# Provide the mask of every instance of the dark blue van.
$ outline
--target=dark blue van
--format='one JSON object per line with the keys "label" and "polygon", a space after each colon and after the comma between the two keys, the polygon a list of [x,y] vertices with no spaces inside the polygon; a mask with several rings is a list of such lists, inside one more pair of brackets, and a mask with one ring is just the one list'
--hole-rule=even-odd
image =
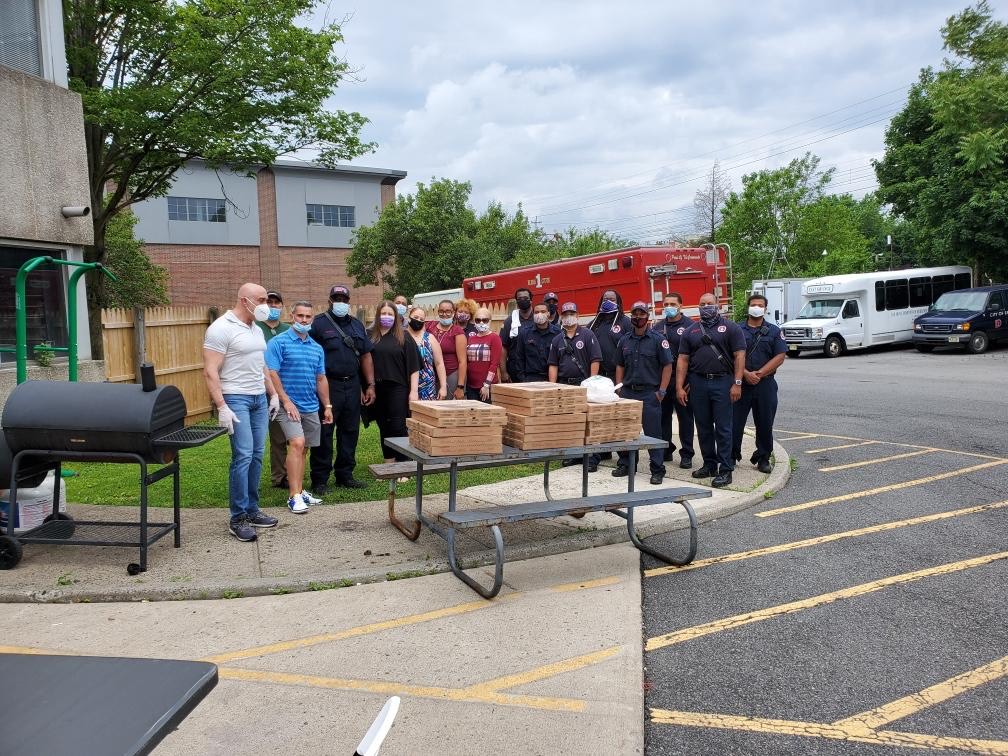
{"label": "dark blue van", "polygon": [[983,353],[993,341],[1008,340],[1008,283],[947,292],[941,295],[927,313],[918,316],[914,321],[913,342],[919,352],[930,352],[937,346],[954,344],[964,346],[967,351],[976,354]]}

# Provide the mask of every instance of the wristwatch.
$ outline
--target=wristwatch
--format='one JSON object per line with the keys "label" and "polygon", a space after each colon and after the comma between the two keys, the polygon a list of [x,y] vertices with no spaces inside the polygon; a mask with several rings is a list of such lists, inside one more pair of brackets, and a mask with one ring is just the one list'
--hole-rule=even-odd
{"label": "wristwatch", "polygon": [[666,389],[658,388],[656,393],[662,397],[666,395],[667,391]]}
{"label": "wristwatch", "polygon": [[739,386],[743,385],[742,384],[742,380],[740,379],[735,379],[734,381],[734,385]]}

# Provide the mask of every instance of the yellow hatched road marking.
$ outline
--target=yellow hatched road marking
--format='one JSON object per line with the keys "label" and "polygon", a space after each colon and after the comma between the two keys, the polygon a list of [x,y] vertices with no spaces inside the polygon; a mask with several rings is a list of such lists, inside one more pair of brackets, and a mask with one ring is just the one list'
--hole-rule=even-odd
{"label": "yellow hatched road marking", "polygon": [[802,440],[819,437],[821,434],[813,433],[808,433],[792,431],[781,431],[778,433],[785,433],[790,435],[786,438],[780,438],[777,440],[788,442],[786,441]]}
{"label": "yellow hatched road marking", "polygon": [[699,713],[656,709],[651,709],[651,721],[655,724],[662,724],[731,730],[802,737],[813,737],[881,745],[901,746],[910,748],[954,750],[987,756],[1008,756],[1008,741],[1001,741],[927,735],[923,734],[891,731],[852,731],[830,724],[718,714]]}
{"label": "yellow hatched road marking", "polygon": [[915,694],[910,695],[879,707],[838,721],[833,724],[848,729],[862,729],[875,730],[882,726],[916,713],[924,709],[952,698],[979,686],[1008,675],[1008,655],[971,671],[958,675]]}
{"label": "yellow hatched road marking", "polygon": [[820,595],[726,618],[668,633],[648,639],[644,650],[651,651],[765,620],[869,594],[890,586],[912,582],[925,578],[948,574],[984,565],[1008,558],[1008,551],[992,554],[893,576]]}
{"label": "yellow hatched road marking", "polygon": [[884,442],[872,440],[850,443],[834,446],[807,450],[803,453],[809,454],[813,454],[863,446],[879,444]]}
{"label": "yellow hatched road marking", "polygon": [[[780,429],[776,431],[779,434],[798,434],[806,438],[815,437],[820,437],[826,439],[834,439],[848,441],[868,441],[869,439],[832,434],[821,433],[811,434],[804,434],[804,432],[783,430]],[[936,451],[991,460],[1001,460],[1008,461],[1003,457],[959,450],[934,447],[926,447],[932,448]],[[896,442],[877,440],[871,440],[878,443],[908,448],[925,448],[920,445]],[[791,439],[792,440],[802,440],[801,438]]]}
{"label": "yellow hatched road marking", "polygon": [[605,661],[619,654],[621,648],[617,646],[576,657],[552,663],[530,670],[500,677],[463,689],[472,693],[488,693],[528,684],[564,673],[570,672]]}
{"label": "yellow hatched road marking", "polygon": [[860,536],[977,513],[993,509],[1008,507],[1008,500],[999,502],[958,509],[865,527],[748,551],[724,555],[695,561],[682,567],[666,566],[644,570],[644,577],[650,577],[693,570],[718,564],[739,561],[809,547]]}
{"label": "yellow hatched road marking", "polygon": [[918,456],[938,451],[934,449],[928,448],[905,453],[863,461],[850,463],[827,467],[819,468],[819,472],[828,472],[851,469],[866,466],[884,463],[907,458]]}
{"label": "yellow hatched road marking", "polygon": [[459,615],[499,605],[498,604],[481,600],[461,604],[426,612],[350,628],[337,632],[321,634],[299,639],[295,639],[206,657],[201,660],[220,664],[229,663],[237,660],[273,654],[320,644],[369,634]]}
{"label": "yellow hatched road marking", "polygon": [[764,518],[786,513],[803,510],[825,505],[856,499],[934,482],[1008,463],[1008,459],[999,459],[961,469],[903,482],[846,494],[824,498],[786,507],[754,513],[756,517]]}

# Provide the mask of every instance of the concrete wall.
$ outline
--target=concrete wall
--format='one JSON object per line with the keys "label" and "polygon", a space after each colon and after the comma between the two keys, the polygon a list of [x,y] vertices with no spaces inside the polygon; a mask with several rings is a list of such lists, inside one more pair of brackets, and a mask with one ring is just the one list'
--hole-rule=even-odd
{"label": "concrete wall", "polygon": [[62,206],[90,205],[90,197],[81,100],[78,95],[47,81],[0,66],[0,208],[0,237],[78,246],[92,244],[93,231],[90,217],[64,218],[61,213]]}
{"label": "concrete wall", "polygon": [[259,213],[255,178],[233,173],[225,169],[215,171],[195,161],[176,173],[172,187],[168,194],[172,196],[228,199],[226,222],[182,221],[168,221],[168,196],[152,199],[132,205],[138,221],[135,231],[136,237],[152,244],[173,244],[238,245],[248,246],[259,244]]}
{"label": "concrete wall", "polygon": [[274,170],[276,190],[277,231],[279,247],[306,247],[349,248],[355,228],[320,226],[307,226],[305,204],[320,204],[354,206],[356,227],[374,224],[377,219],[382,205],[381,176],[333,176],[316,171],[276,166]]}
{"label": "concrete wall", "polygon": [[[44,368],[30,362],[28,368],[28,380],[41,380],[64,381],[68,380],[68,368],[66,360],[58,361],[50,367]],[[78,360],[78,382],[102,382],[106,379],[104,362],[99,360]],[[6,363],[0,371],[0,413],[8,397],[16,386],[16,371],[12,363],[9,368]]]}

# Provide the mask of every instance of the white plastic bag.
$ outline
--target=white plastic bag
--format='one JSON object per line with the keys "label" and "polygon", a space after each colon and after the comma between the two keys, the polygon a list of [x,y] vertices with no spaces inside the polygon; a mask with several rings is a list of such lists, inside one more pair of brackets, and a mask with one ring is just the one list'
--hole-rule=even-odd
{"label": "white plastic bag", "polygon": [[582,381],[581,386],[587,388],[587,400],[591,403],[613,403],[619,401],[619,397],[615,392],[615,388],[612,380],[607,377],[599,375],[594,375]]}

